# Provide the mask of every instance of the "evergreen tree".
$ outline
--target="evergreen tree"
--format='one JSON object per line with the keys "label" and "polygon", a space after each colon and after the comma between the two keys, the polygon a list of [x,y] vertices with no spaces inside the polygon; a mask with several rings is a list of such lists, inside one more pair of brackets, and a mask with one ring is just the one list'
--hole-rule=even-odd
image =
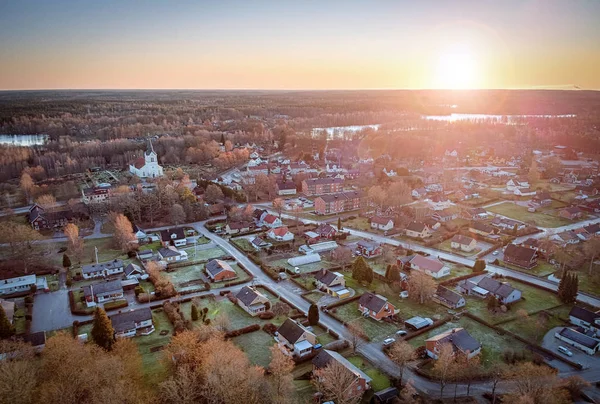
{"label": "evergreen tree", "polygon": [[221,143],[224,147],[225,143],[225,137],[223,133],[222,132],[221,139]]}
{"label": "evergreen tree", "polygon": [[63,253],[63,259],[62,264],[64,268],[67,268],[71,267],[71,261],[69,256],[65,253],[64,255]]}
{"label": "evergreen tree", "polygon": [[342,231],[341,218],[342,217],[338,217],[338,221],[337,226],[339,232],[341,232]]}
{"label": "evergreen tree", "polygon": [[7,316],[5,312],[3,307],[0,304],[0,339],[5,339],[11,337],[14,333],[14,328]]}
{"label": "evergreen tree", "polygon": [[496,309],[499,305],[499,302],[497,298],[493,295],[492,295],[488,297],[487,302],[487,306],[488,310],[492,310]]}
{"label": "evergreen tree", "polygon": [[568,293],[567,294],[567,290],[569,286],[569,277],[567,272],[566,269],[563,269],[562,273],[558,287],[557,294],[559,299],[563,302],[565,302],[566,297]]}
{"label": "evergreen tree", "polygon": [[400,268],[397,265],[393,264],[389,266],[389,274],[386,270],[386,278],[390,280],[392,283],[401,282],[400,272]]}
{"label": "evergreen tree", "polygon": [[357,257],[352,266],[352,275],[353,279],[355,279],[360,282],[368,283],[372,283],[373,275],[372,270],[368,264],[362,256]]}
{"label": "evergreen tree", "polygon": [[311,304],[309,308],[308,315],[308,319],[309,325],[314,326],[318,324],[319,320],[319,312],[318,308],[316,304]]}
{"label": "evergreen tree", "polygon": [[473,267],[473,271],[476,272],[481,272],[485,270],[486,266],[485,260],[477,259]]}
{"label": "evergreen tree", "polygon": [[115,341],[114,334],[114,330],[111,321],[104,310],[98,307],[95,312],[94,317],[91,333],[92,338],[95,343],[101,347],[107,350],[111,350],[113,345]]}
{"label": "evergreen tree", "polygon": [[195,304],[192,304],[191,311],[191,317],[192,321],[196,321],[199,319],[199,315],[197,307]]}
{"label": "evergreen tree", "polygon": [[374,274],[372,268],[367,264],[365,272],[364,281],[365,283],[370,284],[372,283],[374,278]]}

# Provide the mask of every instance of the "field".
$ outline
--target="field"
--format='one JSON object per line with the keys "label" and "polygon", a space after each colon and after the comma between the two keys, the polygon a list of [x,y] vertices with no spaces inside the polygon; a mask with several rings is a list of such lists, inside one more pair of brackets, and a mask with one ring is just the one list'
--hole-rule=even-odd
{"label": "field", "polygon": [[598,271],[600,270],[599,266],[595,265],[594,271],[591,276],[588,274],[589,262],[581,268],[581,270],[577,272],[579,280],[579,290],[596,295],[596,296],[600,296],[600,275]]}
{"label": "field", "polygon": [[526,350],[526,345],[507,335],[500,335],[494,330],[466,317],[462,317],[460,320],[446,323],[442,326],[435,328],[408,341],[414,347],[424,346],[425,340],[450,329],[459,327],[465,329],[482,345],[481,358],[481,362],[484,367],[488,367],[502,360],[501,357],[503,351],[510,348],[514,351]]}
{"label": "field", "polygon": [[556,294],[527,285],[511,279],[508,282],[514,287],[521,290],[523,298],[519,301],[512,304],[510,310],[505,313],[492,313],[487,308],[487,301],[476,297],[466,297],[467,302],[466,307],[469,312],[493,324],[516,317],[516,312],[521,309],[525,310],[529,313],[540,310],[552,308],[561,304]]}
{"label": "field", "polygon": [[256,251],[249,240],[247,238],[241,237],[242,238],[231,239],[230,242],[238,246],[242,251],[247,252],[252,252]]}
{"label": "field", "polygon": [[504,202],[504,203],[487,208],[488,211],[527,223],[533,223],[537,226],[551,228],[559,227],[573,223],[566,219],[555,216],[539,213],[534,213],[528,212],[527,208],[508,202]]}
{"label": "field", "polygon": [[[173,328],[166,315],[161,309],[153,310],[153,319],[155,330],[153,333],[147,336],[139,336],[132,339],[138,345],[138,349],[142,357],[144,379],[147,385],[156,388],[157,384],[163,380],[166,375],[166,370],[162,361],[163,355],[161,349],[151,353],[152,348],[164,347],[168,344],[173,333]],[[164,330],[169,332],[165,335],[159,335]]]}
{"label": "field", "polygon": [[271,359],[270,347],[276,343],[274,339],[271,335],[261,330],[237,336],[231,340],[244,351],[252,364],[264,367],[268,367]]}
{"label": "field", "polygon": [[342,227],[349,227],[354,229],[366,231],[371,230],[371,227],[368,219],[364,217],[356,217],[356,218],[344,221],[342,221]]}
{"label": "field", "polygon": [[372,380],[371,386],[375,392],[385,389],[391,386],[389,378],[383,373],[373,366],[361,356],[355,355],[347,358],[349,362],[350,362],[357,367],[362,371],[368,375]]}

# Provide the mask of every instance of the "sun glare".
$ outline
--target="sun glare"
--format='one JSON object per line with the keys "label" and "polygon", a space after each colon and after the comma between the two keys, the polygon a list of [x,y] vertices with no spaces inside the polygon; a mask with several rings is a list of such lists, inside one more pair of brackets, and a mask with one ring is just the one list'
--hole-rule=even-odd
{"label": "sun glare", "polygon": [[461,45],[456,45],[444,50],[439,56],[436,74],[436,87],[443,89],[467,89],[474,88],[477,84],[478,80],[477,73],[477,62],[470,51],[468,47]]}

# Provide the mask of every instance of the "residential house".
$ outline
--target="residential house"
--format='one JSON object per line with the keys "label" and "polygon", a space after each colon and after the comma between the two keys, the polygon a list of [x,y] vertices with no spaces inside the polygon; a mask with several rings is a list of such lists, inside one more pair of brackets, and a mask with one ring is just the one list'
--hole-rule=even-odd
{"label": "residential house", "polygon": [[252,226],[253,225],[249,222],[243,221],[238,221],[234,222],[228,222],[225,229],[226,234],[235,234],[249,232]]}
{"label": "residential house", "polygon": [[559,216],[570,220],[580,219],[583,215],[583,213],[580,208],[576,207],[566,207],[568,208],[561,209],[559,212]]}
{"label": "residential house", "polygon": [[161,244],[165,247],[172,246],[178,247],[185,246],[187,242],[185,234],[183,228],[176,228],[163,230],[160,233],[161,240]]}
{"label": "residential house", "polygon": [[316,335],[298,322],[292,319],[288,318],[278,329],[276,333],[276,340],[281,350],[286,354],[298,357],[303,357],[311,353],[317,342]]}
{"label": "residential house", "polygon": [[524,181],[522,181],[512,178],[507,181],[506,185],[506,189],[509,191],[513,192],[520,189],[529,188],[530,186],[528,182],[523,180]]}
{"label": "residential house", "polygon": [[450,208],[447,208],[437,211],[433,214],[433,218],[440,221],[441,222],[448,222],[455,219],[459,217],[459,211],[456,209]]}
{"label": "residential house", "polygon": [[91,187],[82,189],[82,202],[86,205],[92,204],[103,203],[108,201],[110,197],[110,188],[100,187]]}
{"label": "residential house", "polygon": [[465,252],[471,252],[475,249],[477,245],[477,241],[470,237],[464,236],[457,233],[451,240],[451,248],[455,249],[459,249]]}
{"label": "residential house", "polygon": [[410,269],[422,272],[436,279],[446,276],[450,275],[450,268],[443,263],[439,260],[431,257],[427,257],[417,254],[409,261]]}
{"label": "residential house", "polygon": [[63,210],[48,212],[38,204],[34,204],[29,210],[28,216],[28,220],[33,229],[37,230],[59,228],[64,226],[73,219],[73,212],[70,210]]}
{"label": "residential house", "polygon": [[332,272],[326,269],[322,269],[314,275],[316,280],[316,284],[317,288],[324,291],[332,296],[340,298],[345,298],[350,296],[350,292],[345,286],[345,278],[341,273],[337,272]]}
{"label": "residential house", "polygon": [[377,257],[383,254],[383,250],[381,244],[365,240],[360,240],[357,244],[356,254],[368,259],[372,258]]}
{"label": "residential house", "polygon": [[534,196],[536,195],[536,191],[530,188],[518,188],[513,191],[514,195],[519,196]]}
{"label": "residential house", "polygon": [[315,374],[318,374],[318,370],[324,368],[332,363],[336,362],[340,364],[347,373],[349,377],[343,379],[348,382],[345,388],[345,397],[351,400],[362,396],[365,392],[371,388],[372,379],[361,370],[337,352],[325,349],[322,349],[319,353],[312,361]]}
{"label": "residential house", "polygon": [[262,227],[263,223],[263,219],[268,215],[267,211],[263,209],[255,209],[253,212],[253,219],[257,227]]}
{"label": "residential house", "polygon": [[173,246],[170,246],[166,248],[160,248],[158,251],[158,257],[160,261],[165,261],[168,263],[183,261],[188,259],[188,255],[186,251],[182,250],[177,250],[177,248]]}
{"label": "residential house", "polygon": [[502,304],[507,304],[512,303],[521,299],[522,295],[521,291],[512,287],[509,283],[504,282],[500,282],[493,278],[488,276],[482,278],[476,283],[469,279],[461,281],[457,284],[457,289],[460,293],[485,298],[491,295],[495,296]]}
{"label": "residential house", "polygon": [[491,223],[492,225],[501,229],[505,231],[513,231],[516,226],[517,232],[526,228],[526,224],[512,219],[496,217]]}
{"label": "residential house", "polygon": [[121,274],[124,272],[124,265],[122,260],[118,259],[115,259],[110,261],[99,263],[83,265],[81,271],[84,279],[91,279],[111,276]]}
{"label": "residential house", "polygon": [[541,192],[535,196],[533,197],[531,202],[536,205],[539,206],[548,206],[552,204],[552,199],[549,193],[547,192]]}
{"label": "residential house", "polygon": [[464,209],[461,214],[464,219],[476,221],[480,220],[484,220],[488,218],[488,214],[486,210],[482,208],[467,208],[469,209]]}
{"label": "residential house", "polygon": [[362,295],[358,301],[358,309],[365,317],[367,316],[380,322],[383,318],[392,316],[397,313],[396,308],[388,301],[386,297],[367,292]]}
{"label": "residential house", "polygon": [[596,335],[600,335],[600,313],[592,311],[582,307],[574,306],[571,310],[569,314],[569,319],[572,324],[581,327],[586,331],[590,330]]}
{"label": "residential house", "polygon": [[513,244],[508,244],[504,251],[504,261],[509,264],[514,265],[526,269],[530,269],[537,266],[537,250]]}
{"label": "residential house", "polygon": [[439,285],[433,297],[433,300],[438,303],[451,309],[456,309],[465,306],[466,302],[462,295],[447,288],[441,285]]}
{"label": "residential house", "polygon": [[490,236],[494,231],[493,227],[484,223],[478,222],[472,222],[469,226],[469,232],[480,235],[485,236]]}
{"label": "residential house", "polygon": [[394,404],[399,396],[399,390],[395,387],[389,387],[374,393],[371,403],[374,404]]}
{"label": "residential house", "polygon": [[596,224],[591,224],[583,227],[583,228],[588,235],[591,236],[596,236],[600,235],[600,223],[594,223]]}
{"label": "residential house", "polygon": [[146,261],[151,259],[154,257],[154,253],[152,250],[148,249],[149,250],[143,250],[138,252],[137,255],[138,259],[142,261]]}
{"label": "residential house", "polygon": [[329,224],[320,224],[314,231],[319,234],[320,238],[324,238],[331,239],[335,237],[337,233],[337,232],[335,228]]}
{"label": "residential house", "polygon": [[314,200],[315,213],[323,215],[346,212],[361,209],[364,204],[364,197],[362,193],[358,191],[347,191],[334,194],[321,195]]}
{"label": "residential house", "polygon": [[565,342],[569,345],[577,348],[583,351],[589,355],[594,355],[599,351],[600,345],[600,340],[591,337],[587,335],[570,328],[564,327],[563,329],[555,333],[555,338]]}
{"label": "residential house", "polygon": [[272,244],[267,242],[260,237],[256,236],[258,237],[254,237],[251,241],[251,244],[254,249],[259,250],[266,248],[268,248],[272,246]]}
{"label": "residential house", "polygon": [[343,188],[344,181],[339,178],[310,178],[302,181],[302,192],[308,196],[315,195],[330,194],[335,193],[342,192]]}
{"label": "residential house", "polygon": [[439,221],[434,218],[430,217],[430,218],[425,219],[423,223],[430,229],[433,234],[433,231],[438,230],[441,226],[441,225],[440,221]]}
{"label": "residential house", "polygon": [[124,273],[126,278],[129,279],[139,279],[143,278],[146,274],[146,272],[138,265],[133,263],[129,263],[124,269]]}
{"label": "residential house", "polygon": [[427,195],[427,191],[424,187],[420,187],[422,188],[419,188],[412,190],[411,194],[413,198],[417,199],[421,199],[425,197]]}
{"label": "residential house", "polygon": [[87,307],[94,307],[99,303],[104,303],[116,300],[123,299],[124,295],[121,280],[113,280],[94,284],[83,287],[84,296]]}
{"label": "residential house", "polygon": [[236,295],[236,301],[239,306],[249,314],[252,316],[255,316],[259,314],[268,310],[267,305],[270,305],[269,300],[265,295],[258,291],[255,287],[249,286],[244,286]]}
{"label": "residential house", "polygon": [[376,216],[376,217],[371,218],[371,228],[383,231],[388,231],[394,228],[394,222],[391,218],[383,217]]}
{"label": "residential house", "polygon": [[275,228],[283,226],[283,224],[280,218],[276,216],[271,214],[267,214],[263,219],[262,222],[263,226],[265,226],[269,228]]}
{"label": "residential house", "polygon": [[[429,203],[429,204],[434,211],[439,211],[451,208],[453,204],[447,197],[442,194],[437,194],[430,198]],[[448,211],[447,213],[444,215],[447,215]]]}
{"label": "residential house", "polygon": [[110,317],[116,338],[130,338],[139,335],[148,335],[155,331],[151,308],[142,308],[140,309],[132,310],[115,314]]}
{"label": "residential house", "polygon": [[296,186],[294,182],[292,181],[277,181],[276,185],[277,189],[277,194],[281,196],[288,195],[295,195],[297,192]]}
{"label": "residential house", "polygon": [[315,253],[322,253],[335,250],[338,246],[337,241],[326,241],[324,242],[311,244],[309,245],[303,245],[299,248],[299,252],[306,254]]}
{"label": "residential house", "polygon": [[308,231],[304,233],[303,236],[305,239],[307,244],[314,244],[318,242],[320,238],[320,235],[317,233],[313,231]]}
{"label": "residential house", "polygon": [[268,230],[267,237],[269,238],[276,241],[290,241],[294,239],[294,233],[290,232],[288,228],[284,226],[285,227],[280,227],[274,228],[269,231]]}
{"label": "residential house", "polygon": [[238,276],[234,269],[226,262],[222,260],[217,259],[213,259],[208,262],[205,266],[206,273],[212,282],[216,282],[234,279]]}
{"label": "residential house", "polygon": [[438,359],[441,347],[445,344],[451,344],[455,355],[459,354],[464,355],[469,359],[473,358],[481,353],[481,344],[474,338],[463,328],[454,328],[427,339],[425,342],[425,348],[428,356],[434,359]]}
{"label": "residential house", "polygon": [[585,239],[585,237],[583,234],[581,235],[572,230],[567,230],[549,237],[555,243],[564,246],[572,244],[576,244]]}
{"label": "residential house", "polygon": [[22,276],[0,280],[0,295],[8,295],[26,292],[30,291],[37,283],[36,275],[24,275]]}
{"label": "residential house", "polygon": [[147,235],[137,224],[133,223],[132,222],[132,226],[133,232],[135,236],[138,241],[141,241],[147,238]]}
{"label": "residential house", "polygon": [[414,238],[427,238],[431,236],[433,232],[431,230],[425,223],[421,222],[414,221],[409,224],[405,230],[407,236]]}

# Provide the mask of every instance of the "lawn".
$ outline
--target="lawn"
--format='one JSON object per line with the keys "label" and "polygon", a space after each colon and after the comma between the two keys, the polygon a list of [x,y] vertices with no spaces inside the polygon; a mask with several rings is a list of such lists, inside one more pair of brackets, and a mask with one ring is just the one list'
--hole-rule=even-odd
{"label": "lawn", "polygon": [[252,364],[267,368],[271,359],[270,347],[276,343],[272,336],[261,330],[241,335],[232,339],[232,341],[244,351]]}
{"label": "lawn", "polygon": [[500,261],[501,265],[510,269],[540,277],[546,277],[553,273],[557,271],[558,268],[546,261],[540,260],[537,266],[531,269],[524,269],[507,263],[503,261]]}
{"label": "lawn", "polygon": [[[177,268],[170,272],[164,272],[165,275],[171,279],[177,291],[201,289],[203,288],[203,284],[207,277],[204,271],[205,264],[196,264]],[[237,263],[229,262],[232,269],[236,272],[238,276],[235,280],[240,280],[249,279],[249,275],[238,266]],[[213,283],[217,286],[230,281],[226,281]],[[192,284],[185,284],[194,281],[199,281]]]}
{"label": "lawn", "polygon": [[313,402],[314,398],[313,397],[316,391],[313,385],[310,380],[294,380],[294,396],[298,403],[309,403]]}
{"label": "lawn", "polygon": [[424,346],[425,340],[450,329],[459,327],[467,330],[472,337],[479,341],[482,346],[481,357],[481,362],[485,368],[489,367],[495,363],[502,361],[501,355],[505,350],[510,348],[514,351],[526,350],[526,345],[513,338],[508,335],[500,335],[494,330],[466,317],[462,317],[460,320],[447,323],[409,340],[410,344],[415,347]]}
{"label": "lawn", "polygon": [[311,290],[315,289],[315,286],[313,282],[315,282],[315,281],[314,277],[304,275],[293,279],[295,281],[300,284],[303,288],[307,290]]}
{"label": "lawn", "polygon": [[345,221],[342,221],[342,227],[348,227],[360,230],[367,231],[371,229],[371,227],[368,219],[364,217],[358,217],[353,219]]}
{"label": "lawn", "polygon": [[374,391],[379,391],[387,388],[391,386],[389,378],[383,373],[373,366],[368,362],[361,356],[355,355],[347,358],[349,362],[350,362],[357,367],[362,371],[368,375],[372,380],[371,385]]}
{"label": "lawn", "polygon": [[451,240],[449,239],[435,246],[435,248],[458,255],[460,255],[466,257],[472,256],[480,252],[481,250],[480,248],[476,248],[470,252],[465,252],[459,249],[453,249],[451,246]]}
{"label": "lawn", "polygon": [[248,239],[243,237],[241,238],[232,239],[229,241],[239,247],[242,251],[247,252],[252,252],[256,251],[256,250]]}
{"label": "lawn", "polygon": [[477,298],[468,296],[466,298],[467,302],[466,307],[469,312],[493,324],[516,317],[516,312],[522,308],[529,313],[540,310],[547,309],[560,305],[561,303],[556,294],[527,285],[511,279],[506,281],[516,288],[521,290],[523,298],[519,301],[512,304],[510,309],[505,313],[500,312],[496,313],[490,312],[487,308],[487,300]]}
{"label": "lawn", "polygon": [[24,308],[17,308],[15,311],[13,319],[15,329],[15,333],[18,335],[24,334],[26,330],[26,312]]}
{"label": "lawn", "polygon": [[[173,328],[166,315],[162,309],[153,310],[153,319],[155,330],[153,333],[147,336],[139,336],[132,339],[138,345],[138,349],[142,357],[144,379],[147,385],[155,388],[166,376],[166,370],[163,361],[163,355],[161,349],[151,353],[151,349],[159,347],[164,347],[168,344],[173,333]],[[164,330],[168,331],[168,335],[159,335]]]}
{"label": "lawn", "polygon": [[75,304],[75,309],[79,310],[83,310],[89,314],[93,314],[96,308],[92,307],[87,307],[85,303],[83,302],[84,296],[84,294],[83,289],[75,289],[72,291],[73,295]]}
{"label": "lawn", "polygon": [[522,206],[507,202],[487,208],[488,211],[527,223],[533,223],[537,226],[551,228],[559,227],[573,223],[566,219],[546,214],[528,212],[527,208]]}
{"label": "lawn", "polygon": [[579,290],[598,296],[600,296],[600,268],[596,264],[591,277],[588,273],[589,263],[588,261],[581,269],[583,270],[577,272],[579,280]]}
{"label": "lawn", "polygon": [[540,313],[538,313],[523,319],[516,319],[507,323],[500,325],[500,327],[516,334],[522,337],[535,342],[540,343],[547,332],[555,327],[565,325],[563,321],[560,318],[560,313],[556,313],[558,316],[551,316],[546,320],[544,316]]}
{"label": "lawn", "polygon": [[335,310],[335,315],[343,321],[349,323],[358,325],[372,341],[380,341],[396,332],[401,326],[381,321],[381,323],[372,319],[363,317],[359,311],[357,302],[350,302],[350,303],[339,306],[331,310]]}
{"label": "lawn", "polygon": [[[338,265],[334,263],[323,260],[318,262],[302,265],[298,267],[300,273],[311,273],[319,270],[324,268],[327,269],[337,266]],[[288,258],[281,259],[275,260],[268,262],[269,266],[274,268],[277,267],[281,267],[287,270],[288,272],[293,273],[295,268],[287,263]]]}
{"label": "lawn", "polygon": [[312,303],[314,303],[316,304],[322,297],[326,295],[325,293],[318,291],[313,291],[302,295],[303,297],[304,298]]}
{"label": "lawn", "polygon": [[45,277],[49,288],[51,292],[53,292],[59,290],[59,280],[58,275],[54,274],[52,275],[46,275]]}
{"label": "lawn", "polygon": [[183,249],[188,253],[188,259],[191,261],[199,261],[204,260],[206,261],[228,255],[224,250],[219,247],[215,247],[202,250],[203,249],[197,248],[195,252],[194,246],[190,246],[192,247],[187,247]]}

